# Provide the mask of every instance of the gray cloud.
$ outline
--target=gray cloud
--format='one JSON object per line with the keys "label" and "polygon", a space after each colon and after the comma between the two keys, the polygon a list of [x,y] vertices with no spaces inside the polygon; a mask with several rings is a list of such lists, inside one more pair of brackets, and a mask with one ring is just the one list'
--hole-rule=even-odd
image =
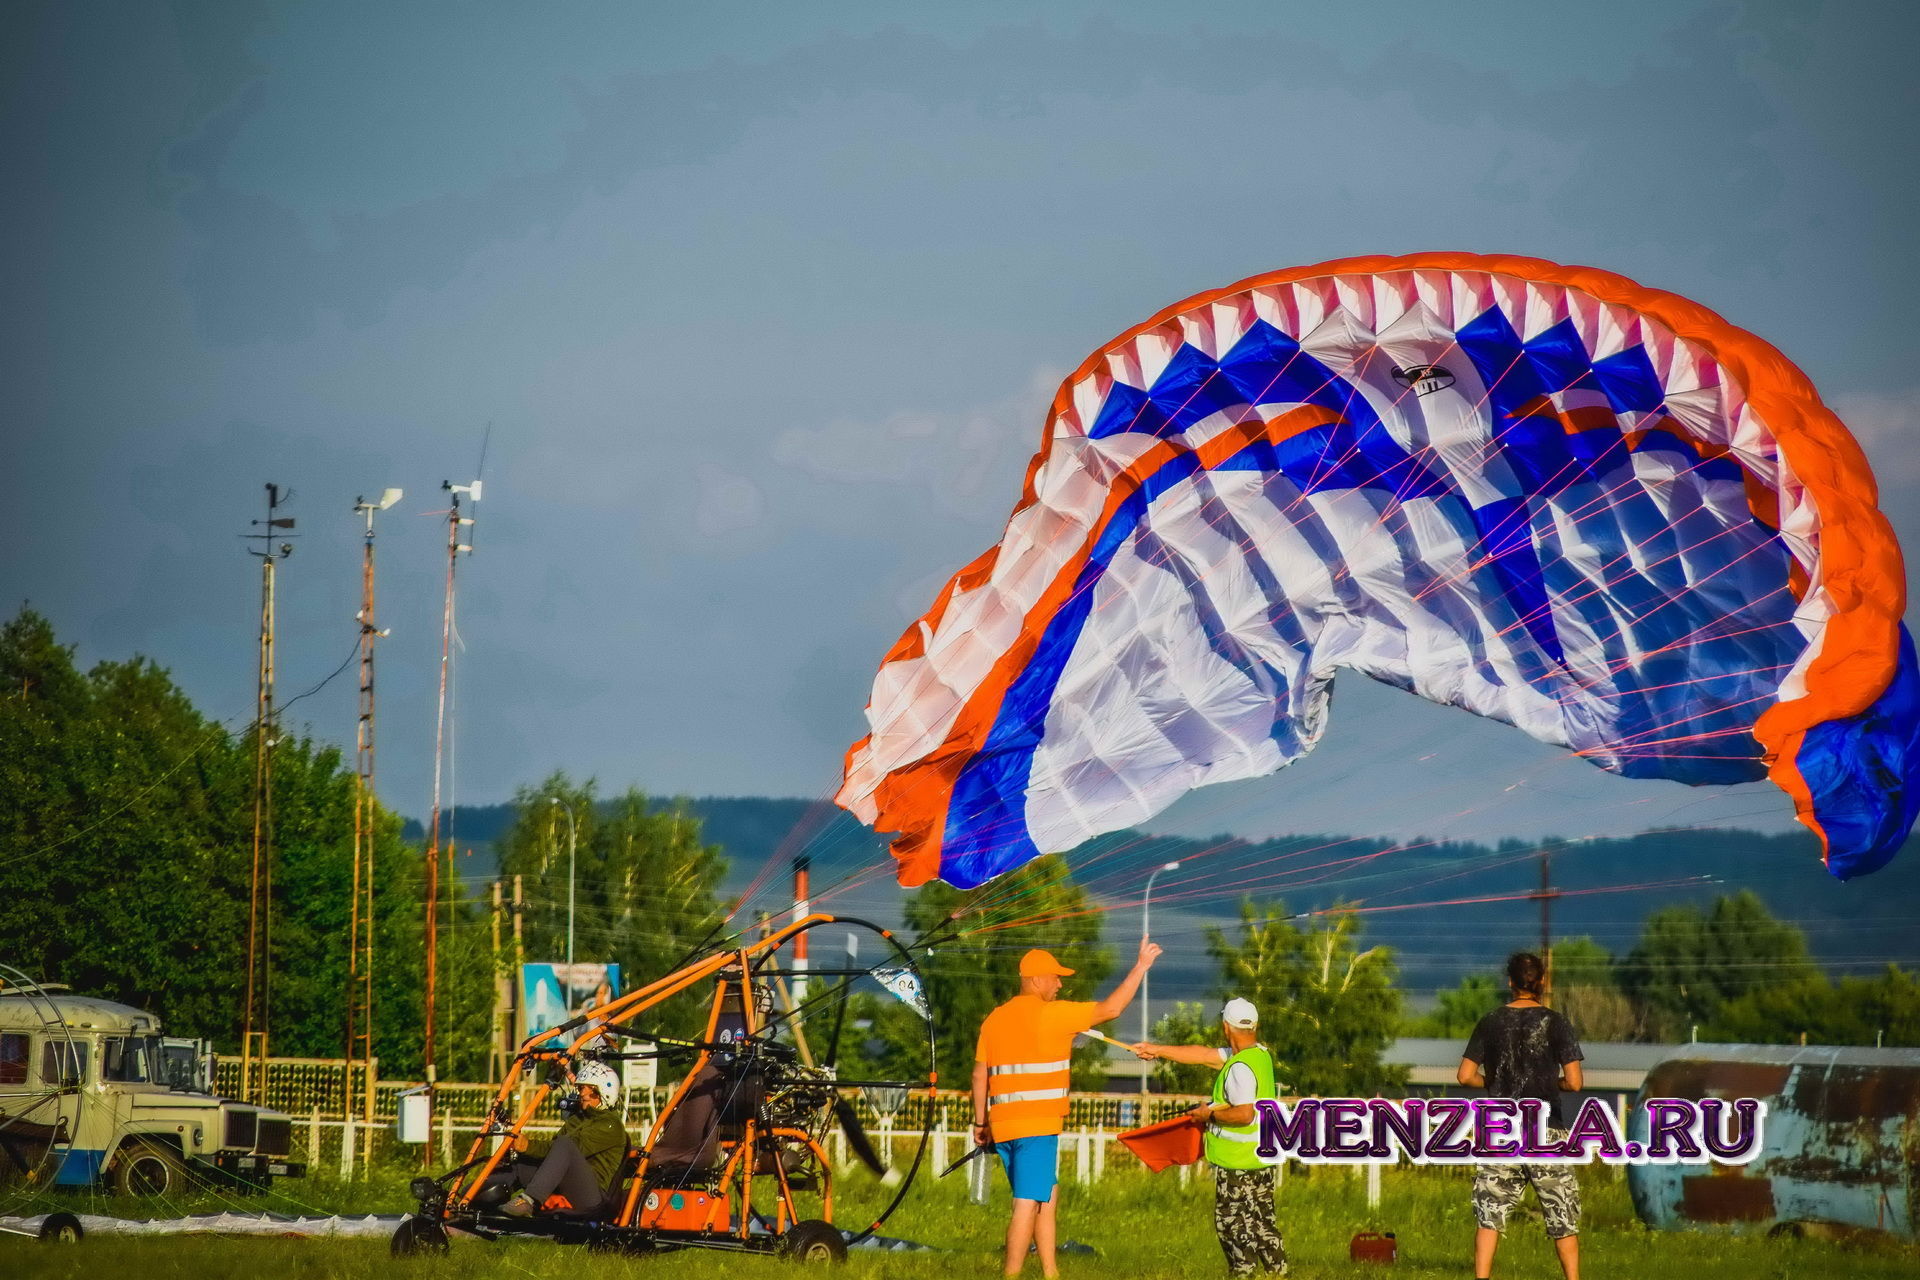
{"label": "gray cloud", "polygon": [[[818,793],[830,786],[880,654],[951,572],[994,540],[1016,493],[1059,370],[1170,300],[1259,270],[1351,252],[1456,247],[1593,261],[1698,298],[1789,350],[1859,426],[1902,531],[1918,534],[1904,431],[1913,407],[1904,322],[1915,280],[1904,215],[1915,194],[1908,11],[1855,5],[1845,22],[1770,6],[1664,6],[1442,21],[1425,5],[1301,13],[1222,3],[1203,16],[1051,5],[1043,21],[978,5],[904,22],[894,7],[748,11],[482,7],[291,5],[27,6],[6,58],[0,158],[22,181],[0,214],[1,341],[0,420],[12,455],[0,479],[0,598],[34,597],[91,657],[147,649],[220,715],[249,705],[253,569],[236,538],[265,479],[295,483],[303,538],[287,577],[284,667],[290,685],[325,674],[352,640],[354,494],[400,483],[410,496],[383,524],[383,776],[396,806],[423,808],[443,567],[436,485],[471,478],[484,423],[496,422],[476,556],[462,563],[461,794],[490,799],[556,765],[665,791]],[[1644,792],[1582,766],[1568,770],[1508,734],[1349,681],[1327,747],[1277,780],[1196,799],[1169,820],[1195,826],[1365,825],[1489,832],[1699,813],[1694,793]],[[345,738],[353,721],[350,689],[302,704],[314,731]],[[1381,772],[1422,781],[1417,802],[1383,811]]]}

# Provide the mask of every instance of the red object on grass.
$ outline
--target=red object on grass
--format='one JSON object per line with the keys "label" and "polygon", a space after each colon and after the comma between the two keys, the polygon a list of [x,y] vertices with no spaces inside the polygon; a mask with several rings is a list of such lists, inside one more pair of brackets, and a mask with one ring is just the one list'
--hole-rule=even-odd
{"label": "red object on grass", "polygon": [[1203,1153],[1203,1130],[1201,1125],[1189,1116],[1180,1116],[1119,1134],[1118,1139],[1152,1171],[1157,1172],[1173,1165],[1190,1165],[1200,1161]]}
{"label": "red object on grass", "polygon": [[1393,1232],[1380,1233],[1364,1232],[1354,1236],[1350,1243],[1350,1260],[1380,1263],[1394,1263],[1397,1259],[1397,1240]]}

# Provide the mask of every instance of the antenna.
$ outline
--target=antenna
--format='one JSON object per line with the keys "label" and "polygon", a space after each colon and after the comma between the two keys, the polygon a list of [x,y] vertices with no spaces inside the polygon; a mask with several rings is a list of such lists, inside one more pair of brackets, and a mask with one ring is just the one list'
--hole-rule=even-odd
{"label": "antenna", "polygon": [[[423,1052],[429,1125],[436,1102],[435,1028],[437,995],[437,939],[439,923],[441,864],[445,858],[447,882],[453,884],[451,816],[447,815],[447,839],[442,842],[442,783],[446,744],[448,694],[454,632],[456,571],[461,553],[472,553],[473,516],[463,514],[462,497],[477,505],[483,490],[479,477],[466,486],[443,480],[442,489],[450,495],[450,506],[447,512],[447,560],[431,807],[425,870],[425,960]],[[423,1148],[423,1163],[431,1166],[431,1143]]]}
{"label": "antenna", "polygon": [[269,1053],[272,896],[272,750],[278,739],[277,709],[275,703],[275,625],[277,564],[292,554],[295,520],[278,513],[293,498],[293,489],[268,482],[265,518],[249,521],[255,531],[241,536],[262,545],[249,553],[261,559],[262,575],[258,646],[256,718],[252,729],[255,741],[250,890],[243,1024],[241,1098],[251,1101],[264,1101],[266,1059]]}
{"label": "antenna", "polygon": [[374,650],[376,641],[389,634],[375,623],[375,515],[392,507],[404,496],[401,489],[388,487],[374,503],[358,497],[352,510],[364,520],[362,602],[356,618],[359,630],[359,707],[356,733],[357,767],[354,801],[352,891],[350,899],[349,965],[345,1045],[346,1066],[342,1077],[344,1117],[353,1113],[355,1093],[353,1073],[357,1065],[363,1074],[361,1109],[370,1156],[374,1101],[373,994],[375,907],[375,846],[377,815],[374,784],[375,748]]}

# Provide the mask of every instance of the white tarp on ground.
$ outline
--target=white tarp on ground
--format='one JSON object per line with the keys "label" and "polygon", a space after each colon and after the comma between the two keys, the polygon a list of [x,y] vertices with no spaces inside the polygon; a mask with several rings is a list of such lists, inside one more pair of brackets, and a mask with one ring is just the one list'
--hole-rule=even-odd
{"label": "white tarp on ground", "polygon": [[[370,1215],[362,1217],[291,1217],[286,1215],[223,1213],[172,1219],[128,1219],[82,1214],[77,1216],[86,1234],[145,1235],[206,1234],[245,1236],[389,1238],[403,1219],[403,1215]],[[37,1234],[44,1219],[44,1215],[29,1217],[0,1217],[0,1229]]]}
{"label": "white tarp on ground", "polygon": [[[192,1234],[277,1237],[353,1237],[387,1239],[408,1215],[386,1215],[311,1217],[224,1212],[176,1219],[128,1219],[82,1214],[77,1216],[86,1234],[145,1236]],[[891,1252],[932,1250],[930,1246],[896,1238],[872,1236],[853,1247]],[[0,1217],[0,1232],[13,1231],[37,1236],[46,1215],[27,1217]]]}

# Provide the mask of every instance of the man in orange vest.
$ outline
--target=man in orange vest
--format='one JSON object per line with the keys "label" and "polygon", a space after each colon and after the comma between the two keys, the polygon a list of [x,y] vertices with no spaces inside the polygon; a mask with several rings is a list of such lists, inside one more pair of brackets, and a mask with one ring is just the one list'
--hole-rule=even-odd
{"label": "man in orange vest", "polygon": [[1119,1016],[1126,1009],[1162,948],[1143,938],[1135,964],[1111,994],[1097,1002],[1058,1001],[1061,979],[1074,973],[1042,949],[1029,950],[1020,962],[1021,993],[994,1010],[983,1023],[978,1040],[972,1086],[974,1140],[979,1147],[991,1146],[1005,1164],[1013,1194],[1012,1220],[1007,1234],[1004,1276],[1019,1276],[1031,1245],[1037,1245],[1043,1277],[1057,1276],[1055,1187],[1059,1137],[1067,1114],[1073,1036]]}

